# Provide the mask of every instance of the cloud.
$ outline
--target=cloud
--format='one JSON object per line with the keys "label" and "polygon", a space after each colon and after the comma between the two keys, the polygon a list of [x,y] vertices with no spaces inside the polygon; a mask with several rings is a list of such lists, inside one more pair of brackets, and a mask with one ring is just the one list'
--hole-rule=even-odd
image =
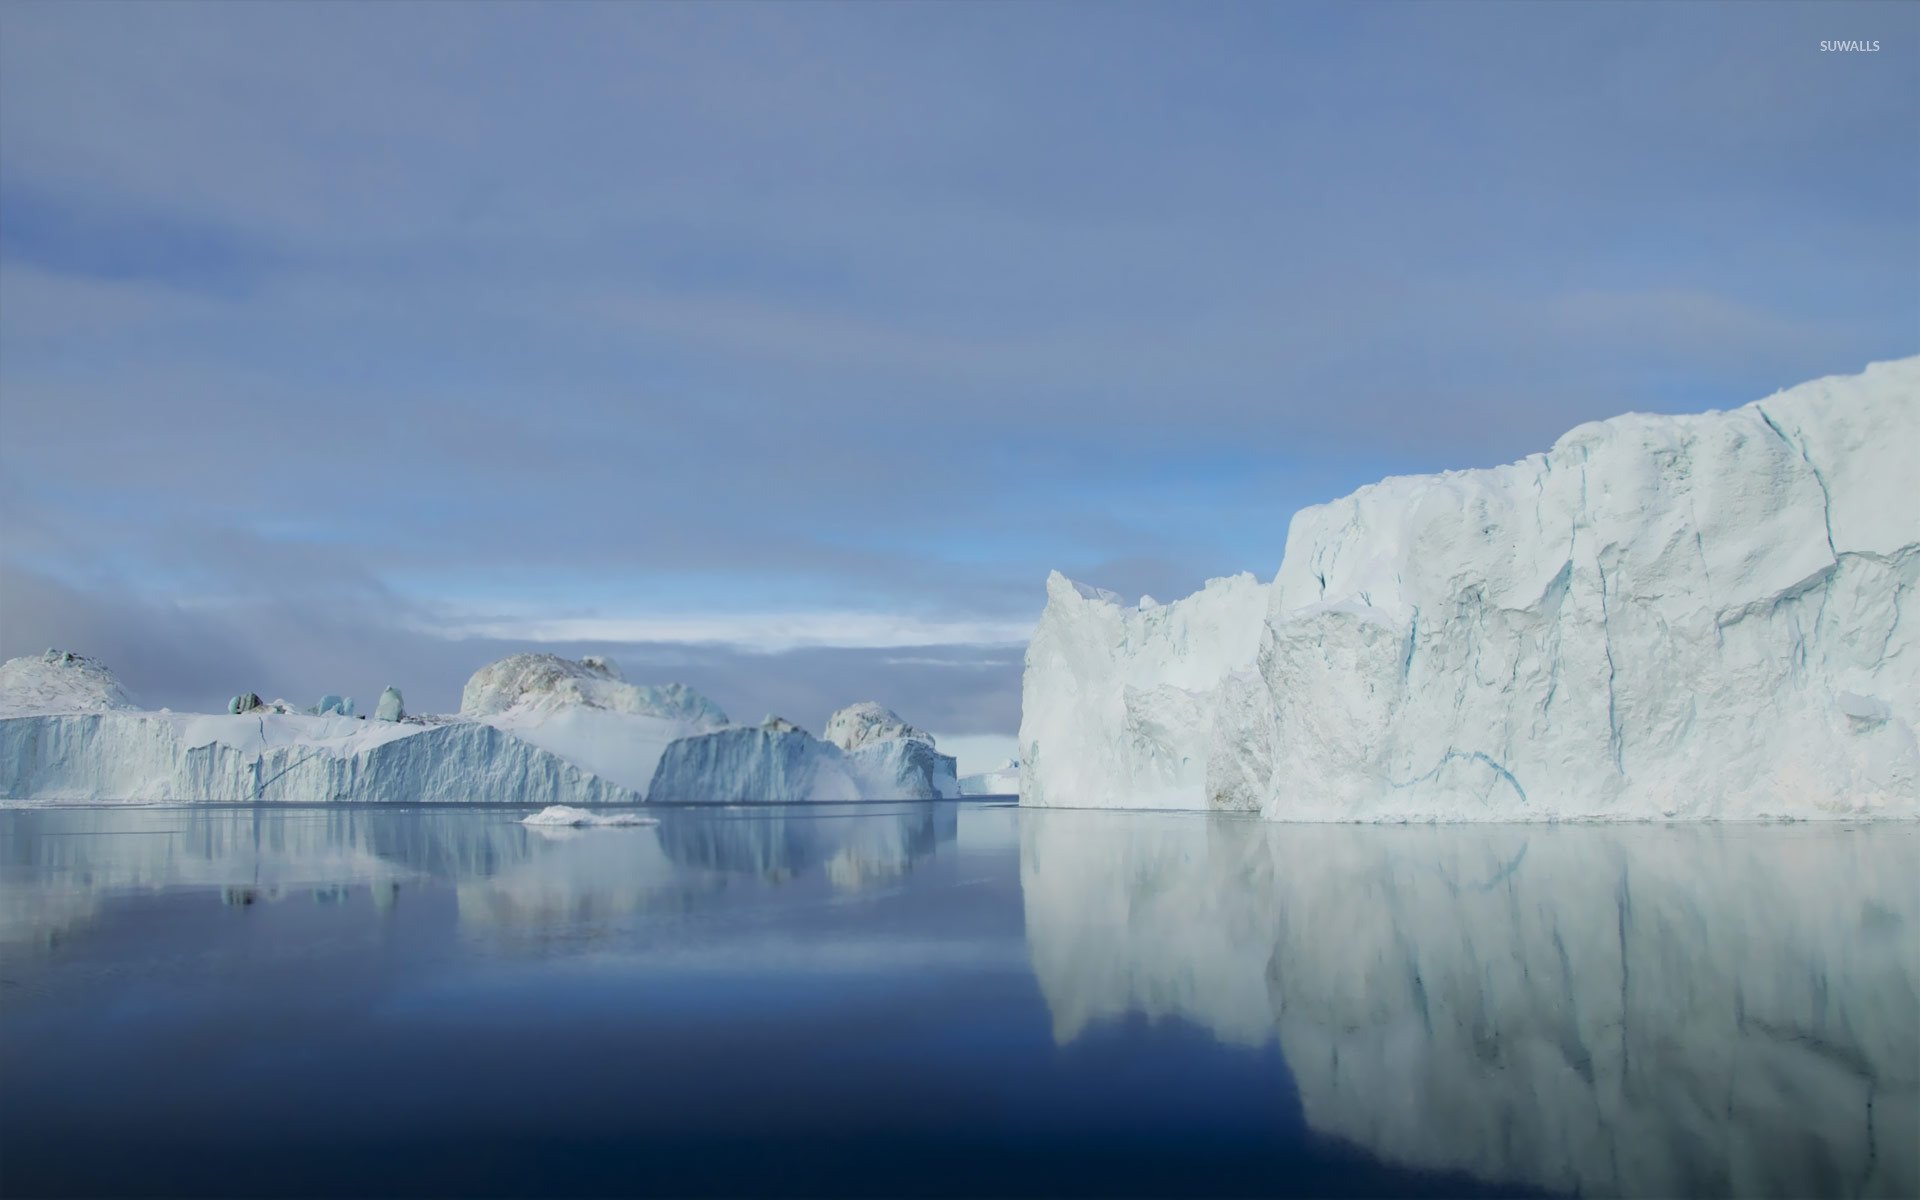
{"label": "cloud", "polygon": [[[956,645],[995,647],[1025,645],[1033,633],[1035,621],[929,620],[905,614],[801,611],[776,613],[723,615],[680,615],[434,622],[440,636],[545,643],[685,643],[713,645],[763,653],[775,653],[801,648],[892,649]],[[881,661],[896,665],[971,665],[943,659],[892,657]]]}
{"label": "cloud", "polygon": [[[1001,663],[1035,618],[1047,569],[1168,600],[1237,569],[1272,575],[1292,511],[1391,473],[1491,464],[1543,448],[1573,424],[1623,411],[1719,408],[1915,349],[1920,234],[1905,143],[1920,117],[1912,70],[1920,10],[1906,7],[1341,6],[1184,12],[961,5],[481,6],[450,23],[434,5],[153,3],[4,6],[0,54],[0,558],[26,591],[0,597],[20,638],[110,645],[169,694],[231,694],[234,677],[377,689],[388,663],[448,703],[475,654],[502,646],[639,638],[651,661],[713,671],[742,703],[818,708],[835,687],[790,681],[800,664],[938,709],[934,688],[956,689],[955,720],[1012,728],[1018,695]],[[1812,47],[1834,24],[1875,27],[1888,53],[1823,57]],[[201,667],[146,642],[207,645]]]}
{"label": "cloud", "polygon": [[309,703],[329,691],[372,699],[389,683],[401,687],[414,711],[456,711],[461,690],[474,670],[509,653],[536,650],[576,657],[589,653],[610,654],[632,681],[688,683],[712,698],[738,720],[776,712],[818,731],[832,711],[859,700],[875,700],[895,709],[916,725],[961,735],[1010,734],[1018,725],[1020,664],[1001,648],[941,644],[905,663],[886,648],[812,646],[783,650],[702,642],[638,642],[616,638],[549,642],[502,638],[437,636],[386,620],[379,608],[286,600],[186,606],[148,599],[117,588],[97,592],[0,563],[0,658],[39,653],[49,647],[75,650],[106,662],[144,705],[211,711],[242,690]]}

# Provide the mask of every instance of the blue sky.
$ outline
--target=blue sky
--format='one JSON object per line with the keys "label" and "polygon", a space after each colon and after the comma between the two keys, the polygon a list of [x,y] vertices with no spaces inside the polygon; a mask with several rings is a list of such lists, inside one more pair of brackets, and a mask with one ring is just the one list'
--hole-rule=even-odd
{"label": "blue sky", "polygon": [[[1920,324],[1920,10],[1910,5],[1312,4],[163,4],[0,4],[0,650],[13,655],[55,644],[105,656],[151,702],[207,706],[242,688],[300,696],[400,683],[420,707],[451,707],[467,671],[511,648],[608,649],[636,676],[686,679],[746,718],[776,707],[807,723],[869,695],[947,734],[1010,734],[1017,721],[1019,644],[1051,567],[1125,593],[1172,598],[1231,571],[1274,572],[1292,511],[1390,473],[1492,464],[1544,447],[1573,424],[1631,409],[1698,411],[1914,351]],[[1821,54],[1820,39],[1879,38],[1879,54]]]}

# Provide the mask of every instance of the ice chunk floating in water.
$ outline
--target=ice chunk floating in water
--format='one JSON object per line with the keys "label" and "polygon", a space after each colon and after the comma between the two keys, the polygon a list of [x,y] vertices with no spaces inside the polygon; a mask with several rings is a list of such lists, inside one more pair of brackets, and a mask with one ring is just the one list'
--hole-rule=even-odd
{"label": "ice chunk floating in water", "polygon": [[598,813],[589,810],[563,805],[553,805],[522,819],[521,823],[530,826],[558,826],[579,828],[592,827],[626,827],[658,825],[657,819],[630,812]]}
{"label": "ice chunk floating in water", "polygon": [[1920,622],[1909,612],[1920,583],[1920,517],[1910,462],[1920,442],[1920,357],[1803,385],[1732,411],[1681,417],[1630,415],[1577,427],[1546,452],[1500,468],[1391,479],[1294,516],[1277,578],[1268,586],[1242,575],[1170,604],[1138,609],[1056,575],[1026,660],[1021,733],[1022,803],[1043,806],[1221,808],[1297,820],[1482,820],[1920,816]]}

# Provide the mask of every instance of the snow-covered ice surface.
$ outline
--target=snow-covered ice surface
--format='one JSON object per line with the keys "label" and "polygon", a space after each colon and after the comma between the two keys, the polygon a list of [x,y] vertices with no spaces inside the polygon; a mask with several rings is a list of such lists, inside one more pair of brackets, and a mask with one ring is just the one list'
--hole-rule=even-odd
{"label": "snow-covered ice surface", "polygon": [[71,652],[49,649],[44,655],[15,658],[0,664],[0,718],[68,713],[101,712],[131,709],[137,707],[112,672],[97,661]]}
{"label": "snow-covered ice surface", "polygon": [[1061,1044],[1129,1016],[1193,1023],[1228,1045],[1279,1045],[1308,1126],[1392,1162],[1557,1194],[1644,1196],[1729,1195],[1910,1197],[1920,1193],[1920,955],[1920,891],[1913,880],[1920,830],[1907,824],[1760,826],[1284,826],[1226,815],[1025,810],[1020,811],[1022,893],[1033,968]]}
{"label": "snow-covered ice surface", "polygon": [[641,793],[647,789],[666,747],[676,739],[725,727],[727,715],[698,692],[679,684],[655,686],[627,684],[611,661],[592,656],[576,662],[548,654],[518,654],[483,667],[471,677],[462,694],[462,715],[485,723],[549,751],[618,786]]}
{"label": "snow-covered ice surface", "polygon": [[602,827],[630,827],[656,825],[658,819],[631,812],[597,812],[565,805],[552,805],[522,819],[521,824],[532,826],[555,826],[577,828]]}
{"label": "snow-covered ice surface", "polygon": [[1133,608],[1055,575],[1025,666],[1021,738],[1022,803],[1045,806],[1221,808],[1305,821],[1920,817],[1920,634],[1908,609],[1920,569],[1920,505],[1913,502],[1912,459],[1920,440],[1920,357],[1803,385],[1733,411],[1676,417],[1634,414],[1575,428],[1546,452],[1500,468],[1391,479],[1294,516],[1276,581],[1225,580],[1174,604]]}
{"label": "snow-covered ice surface", "polygon": [[718,706],[693,689],[682,684],[638,685],[625,682],[616,664],[602,656],[588,656],[575,661],[544,653],[523,653],[501,659],[477,671],[463,688],[461,714],[477,718],[491,717],[516,708],[558,709],[585,707],[715,727],[727,724],[727,716]]}
{"label": "snow-covered ice surface", "polygon": [[823,734],[824,740],[850,752],[871,744],[894,739],[915,740],[934,746],[935,737],[912,726],[891,710],[874,702],[859,702],[836,712],[829,718]]}

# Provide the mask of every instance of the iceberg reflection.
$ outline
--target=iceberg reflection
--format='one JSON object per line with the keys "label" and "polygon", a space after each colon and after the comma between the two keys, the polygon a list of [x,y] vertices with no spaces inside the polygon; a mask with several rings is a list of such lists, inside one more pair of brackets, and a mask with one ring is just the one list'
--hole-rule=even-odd
{"label": "iceberg reflection", "polygon": [[1764,826],[1369,827],[1277,825],[1225,816],[1023,811],[1021,871],[1031,961],[1062,1043],[1100,1021],[1131,1014],[1192,1020],[1228,1043],[1279,1042],[1311,1127],[1409,1167],[1467,1171],[1485,1180],[1593,1195],[1920,1195],[1920,879],[1920,831],[1906,825],[1851,829]]}
{"label": "iceberg reflection", "polygon": [[713,809],[692,807],[660,810],[659,840],[668,858],[687,866],[781,882],[820,868],[837,888],[849,890],[898,878],[958,833],[958,804],[920,802],[890,810],[871,804],[832,806],[819,805]]}
{"label": "iceberg reflection", "polygon": [[0,953],[45,946],[92,923],[104,901],[116,895],[184,888],[215,888],[223,903],[242,908],[304,896],[318,903],[340,903],[365,888],[377,912],[390,912],[404,889],[415,884],[451,885],[462,925],[481,930],[590,921],[641,911],[666,898],[681,908],[739,875],[774,883],[816,874],[835,890],[852,890],[896,879],[957,834],[956,804],[881,807],[661,808],[656,826],[552,830],[522,826],[515,810],[270,805],[242,807],[0,809]]}

